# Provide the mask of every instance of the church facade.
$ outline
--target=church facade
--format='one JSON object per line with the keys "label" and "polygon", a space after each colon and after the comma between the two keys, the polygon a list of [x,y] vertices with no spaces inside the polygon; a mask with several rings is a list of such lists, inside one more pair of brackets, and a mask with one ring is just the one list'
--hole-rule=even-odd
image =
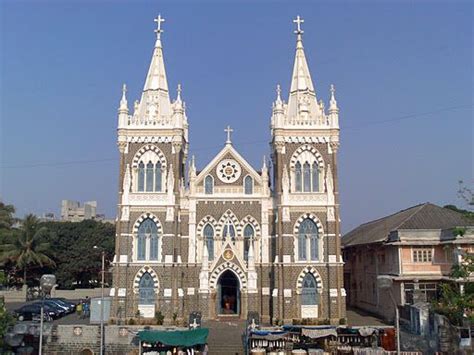
{"label": "church facade", "polygon": [[288,99],[283,101],[279,87],[271,109],[271,161],[264,160],[258,171],[243,158],[231,143],[231,127],[226,128],[227,140],[223,147],[207,165],[198,170],[193,157],[189,157],[188,120],[180,86],[174,100],[170,100],[161,39],[163,19],[159,15],[156,42],[141,98],[133,103],[133,110],[129,110],[125,85],[118,112],[118,146],[120,154],[119,179],[120,183],[115,254],[113,265],[112,316],[121,319],[137,316],[153,318],[158,311],[168,319],[187,319],[189,312],[200,311],[204,319],[227,317],[246,318],[249,311],[259,312],[263,322],[310,318],[336,322],[345,317],[345,291],[343,287],[343,263],[341,259],[337,161],[339,142],[339,113],[333,85],[330,90],[328,107],[317,99],[303,47],[302,19],[296,18],[296,52]]}

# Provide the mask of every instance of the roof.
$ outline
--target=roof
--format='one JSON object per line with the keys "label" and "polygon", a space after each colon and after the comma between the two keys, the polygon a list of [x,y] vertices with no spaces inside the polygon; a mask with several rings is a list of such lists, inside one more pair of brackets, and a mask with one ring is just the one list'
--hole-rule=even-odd
{"label": "roof", "polygon": [[356,245],[378,243],[386,241],[390,232],[398,230],[412,230],[421,229],[425,230],[436,229],[446,229],[458,226],[465,226],[472,225],[461,213],[429,203],[417,205],[388,216],[361,225],[346,234],[342,238],[342,244],[344,247]]}

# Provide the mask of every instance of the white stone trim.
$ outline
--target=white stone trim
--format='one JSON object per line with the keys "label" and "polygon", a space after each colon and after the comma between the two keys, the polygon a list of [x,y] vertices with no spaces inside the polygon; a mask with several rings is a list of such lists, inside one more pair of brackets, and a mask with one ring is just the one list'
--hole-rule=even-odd
{"label": "white stone trim", "polygon": [[296,294],[301,294],[302,288],[302,283],[304,278],[307,273],[311,273],[314,277],[316,281],[316,285],[318,293],[321,294],[323,289],[323,285],[321,276],[315,268],[310,266],[306,266],[300,273],[297,279],[296,286]]}
{"label": "white stone trim", "polygon": [[147,144],[138,150],[134,156],[132,163],[132,168],[136,169],[142,156],[147,152],[150,151],[155,152],[158,157],[158,161],[160,161],[162,169],[165,170],[167,166],[167,161],[165,156],[163,152],[155,145],[151,144]]}
{"label": "white stone trim", "polygon": [[239,281],[241,290],[247,290],[247,279],[244,271],[237,265],[231,262],[226,262],[221,264],[217,267],[214,270],[211,274],[209,280],[209,285],[210,289],[216,289],[217,283],[221,274],[230,269],[237,277]]}
{"label": "white stone trim", "polygon": [[225,224],[228,219],[230,219],[235,229],[235,237],[243,235],[242,234],[242,227],[239,221],[236,216],[232,210],[228,209],[227,211],[223,213],[217,224],[215,232],[216,232],[215,236],[219,236],[221,240],[224,236],[222,235]]}
{"label": "white stone trim", "polygon": [[156,273],[150,266],[146,265],[145,265],[137,272],[134,278],[133,285],[133,290],[134,294],[138,294],[139,292],[139,284],[142,276],[147,272],[150,274],[154,281],[154,288],[155,294],[159,294],[159,281],[158,277]]}
{"label": "white stone trim", "polygon": [[325,166],[323,157],[322,156],[317,149],[310,145],[305,145],[301,146],[297,149],[296,149],[291,158],[290,163],[290,170],[294,170],[296,162],[300,159],[297,159],[305,152],[310,152],[318,163],[318,167],[321,169],[320,172],[324,169]]}

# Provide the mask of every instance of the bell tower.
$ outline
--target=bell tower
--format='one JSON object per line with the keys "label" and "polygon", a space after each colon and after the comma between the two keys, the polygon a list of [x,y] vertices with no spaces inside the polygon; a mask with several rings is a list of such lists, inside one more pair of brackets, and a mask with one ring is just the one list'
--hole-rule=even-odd
{"label": "bell tower", "polygon": [[[274,295],[278,295],[278,304],[274,308],[274,317],[280,319],[287,313],[283,295],[285,289],[289,289],[293,281],[287,271],[293,267],[318,264],[319,275],[324,275],[320,310],[326,314],[320,316],[333,320],[345,317],[344,300],[345,292],[342,288],[343,266],[340,250],[340,228],[337,174],[337,155],[339,144],[339,109],[336,102],[334,86],[331,84],[329,106],[327,110],[323,101],[318,99],[304,51],[302,25],[305,21],[299,16],[293,21],[296,25],[296,51],[288,99],[286,103],[281,97],[281,87],[277,85],[277,96],[272,108],[271,125],[271,145],[274,174],[274,203],[276,219],[273,262],[276,276]],[[303,226],[314,224],[314,238],[304,234]],[[307,224],[302,222],[309,220]]]}

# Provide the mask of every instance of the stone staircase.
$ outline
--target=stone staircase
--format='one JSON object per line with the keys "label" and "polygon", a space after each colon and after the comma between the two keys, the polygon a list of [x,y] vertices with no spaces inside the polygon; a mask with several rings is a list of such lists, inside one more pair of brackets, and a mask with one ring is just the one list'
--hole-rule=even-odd
{"label": "stone staircase", "polygon": [[244,349],[242,339],[242,335],[245,329],[245,321],[243,320],[228,317],[224,317],[217,321],[211,320],[204,323],[203,326],[209,328],[209,335],[208,339],[209,353],[211,355],[244,355]]}

